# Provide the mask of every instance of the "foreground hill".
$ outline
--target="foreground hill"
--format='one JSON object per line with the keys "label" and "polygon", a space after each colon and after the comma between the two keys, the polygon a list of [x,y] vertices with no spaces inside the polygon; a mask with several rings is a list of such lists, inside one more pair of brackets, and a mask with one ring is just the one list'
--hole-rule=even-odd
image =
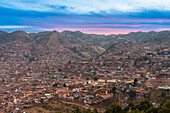
{"label": "foreground hill", "polygon": [[[140,104],[135,105],[133,102],[129,102],[127,106],[123,108],[120,105],[116,103],[112,104],[110,107],[106,108],[106,110],[98,108],[99,109],[95,108],[94,109],[90,108],[77,104],[76,104],[69,102],[60,101],[58,100],[50,102],[46,104],[40,104],[35,106],[31,108],[28,108],[24,110],[27,113],[103,113],[101,112],[108,113],[169,113],[170,111],[170,100],[167,100],[167,102],[164,98],[162,101],[159,105],[156,106],[153,104],[147,99],[140,101]],[[99,111],[97,110],[100,109]]]}
{"label": "foreground hill", "polygon": [[74,112],[74,111],[77,107],[81,109],[81,111],[85,112],[86,111],[89,109],[87,106],[82,105],[70,102],[63,101],[59,100],[54,100],[56,101],[52,101],[48,103],[46,103],[34,105],[34,107],[29,108],[25,109],[25,112],[28,113],[50,113],[63,112],[65,113]]}

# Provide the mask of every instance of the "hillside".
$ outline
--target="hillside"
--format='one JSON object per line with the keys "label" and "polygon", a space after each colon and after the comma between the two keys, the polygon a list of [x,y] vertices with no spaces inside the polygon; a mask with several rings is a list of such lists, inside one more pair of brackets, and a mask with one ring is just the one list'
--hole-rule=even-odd
{"label": "hillside", "polygon": [[163,32],[159,32],[159,33],[155,35],[150,38],[145,39],[144,42],[147,43],[160,44],[169,44],[170,42],[170,32],[168,31],[161,31]]}
{"label": "hillside", "polygon": [[[21,46],[17,47],[19,50],[27,50],[28,55],[29,54],[33,54],[37,57],[46,55],[53,54],[57,56],[63,58],[62,56],[66,55],[65,58],[66,56],[67,61],[70,59],[78,59],[95,57],[102,54],[106,49],[111,48],[111,46],[117,43],[128,41],[126,42],[133,42],[137,43],[140,42],[156,44],[161,43],[167,43],[168,45],[169,41],[170,31],[154,32],[155,31],[147,32],[132,32],[128,34],[110,35],[106,35],[86,34],[79,31],[64,31],[60,33],[61,32],[55,31],[47,31],[36,33],[27,33],[24,31],[19,30],[21,31],[17,31],[10,33],[8,33],[4,31],[0,31],[0,42],[1,46],[6,46],[5,49],[8,50],[15,47],[12,47],[16,44]],[[61,56],[58,56],[58,53],[62,54],[61,55]],[[24,45],[24,49],[23,48]]]}
{"label": "hillside", "polygon": [[85,110],[90,109],[86,106],[85,106],[78,104],[70,102],[66,102],[61,100],[54,100],[56,101],[52,101],[48,103],[46,103],[34,105],[34,107],[28,108],[25,109],[25,112],[28,113],[51,113],[62,112],[66,113],[73,112],[78,106],[81,110],[82,111],[87,111]]}
{"label": "hillside", "polygon": [[135,42],[139,42],[149,39],[158,35],[162,36],[163,33],[165,37],[169,35],[170,31],[154,32],[156,31],[144,32],[132,32],[127,34],[111,35],[102,35],[90,34],[86,34],[79,31],[63,31],[62,34],[66,34],[70,36],[73,36],[90,43],[94,45],[99,46],[106,49],[109,48],[110,45],[117,43],[126,41]]}
{"label": "hillside", "polygon": [[[17,31],[10,33],[8,33],[4,31],[0,31],[0,44],[5,46],[9,49],[10,49],[9,45],[16,45],[14,44],[24,45],[28,50],[30,54],[36,54],[36,56],[42,55],[41,56],[48,54],[46,53],[56,54],[54,53],[58,54],[59,53],[63,55],[67,55],[71,58],[76,58],[80,59],[86,57],[86,58],[90,57],[94,57],[104,52],[105,50],[104,48],[97,46],[91,44],[79,38],[72,36],[63,34],[56,31],[47,32],[31,33],[29,34],[24,31]],[[21,47],[16,47],[20,50],[23,50],[22,45]]]}
{"label": "hillside", "polygon": [[170,109],[170,100],[168,100],[162,99],[162,102],[159,103],[159,105],[156,105],[152,103],[147,99],[144,99],[146,100],[142,100],[139,104],[135,104],[132,101],[128,103],[125,107],[121,107],[120,105],[116,103],[112,104],[105,109],[101,109],[100,107],[96,108],[91,108],[77,104],[69,102],[60,101],[58,100],[47,103],[40,104],[33,106],[35,107],[29,108],[27,108],[23,110],[27,113],[169,113]]}
{"label": "hillside", "polygon": [[[131,45],[129,46],[133,46],[134,42],[137,44],[139,43],[145,45],[145,44],[148,45],[169,45],[170,41],[170,31],[155,32],[154,31],[146,33],[142,32],[134,32],[124,35],[119,36],[122,37],[124,39],[126,39],[128,40],[124,41],[126,40],[123,40],[122,43],[121,42],[113,43],[106,49],[106,51],[110,51],[108,50],[112,51],[116,49],[116,46],[123,45],[121,44],[125,45],[127,45],[123,42],[128,42]],[[126,48],[125,46],[124,50]]]}

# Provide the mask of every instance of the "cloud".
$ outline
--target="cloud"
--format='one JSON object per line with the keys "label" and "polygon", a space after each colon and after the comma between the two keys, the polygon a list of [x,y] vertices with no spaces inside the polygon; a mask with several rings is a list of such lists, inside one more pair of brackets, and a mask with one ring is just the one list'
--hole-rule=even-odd
{"label": "cloud", "polygon": [[170,0],[84,0],[86,1],[78,0],[48,0],[50,1],[44,0],[11,0],[9,3],[9,0],[0,0],[0,29],[11,31],[21,29],[28,31],[32,31],[53,30],[77,30],[81,30],[89,33],[92,32],[102,32],[100,33],[116,31],[117,32],[125,31],[129,31],[133,30],[134,31],[138,30],[145,31],[161,29],[170,29],[170,10],[169,3],[170,5]]}
{"label": "cloud", "polygon": [[115,14],[119,12],[126,13],[132,13],[141,12],[144,10],[151,10],[166,11],[170,11],[170,6],[169,8],[170,1],[168,0],[118,0],[83,0],[47,0],[28,0],[11,0],[9,3],[9,0],[2,0],[4,1],[0,1],[0,6],[3,7],[16,9],[33,11],[48,12],[54,12],[58,13],[58,10],[56,10],[56,7],[50,7],[53,6],[60,6],[61,9],[69,9],[67,10],[75,14],[90,14],[90,12],[98,13],[105,12],[109,14]]}
{"label": "cloud", "polygon": [[11,25],[6,25],[4,26],[0,26],[0,29],[12,29],[17,28],[15,29],[20,28],[31,28],[28,26],[23,26]]}

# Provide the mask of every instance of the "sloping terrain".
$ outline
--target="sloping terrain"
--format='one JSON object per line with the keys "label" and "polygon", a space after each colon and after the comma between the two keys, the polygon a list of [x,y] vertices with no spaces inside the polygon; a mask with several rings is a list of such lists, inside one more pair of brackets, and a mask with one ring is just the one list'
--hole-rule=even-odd
{"label": "sloping terrain", "polygon": [[160,44],[169,44],[170,42],[170,31],[164,31],[160,32],[156,35],[155,35],[150,38],[145,39],[144,42],[147,43]]}
{"label": "sloping terrain", "polygon": [[[150,37],[152,41],[154,37],[158,37],[158,36],[164,40],[164,38],[169,39],[167,36],[169,35],[170,31],[165,31],[157,32],[153,31],[147,32],[132,32],[127,34],[111,35],[102,35],[90,34],[86,34],[79,31],[63,31],[62,34],[66,34],[68,35],[77,37],[81,39],[81,40],[85,40],[87,42],[91,43],[91,44],[99,46],[106,49],[113,44],[126,41],[133,42],[140,42],[146,40],[146,41],[150,39]],[[154,39],[157,40],[157,41],[162,39]]]}
{"label": "sloping terrain", "polygon": [[[163,43],[162,42],[167,44],[169,43],[170,35],[170,31],[154,32],[155,31],[147,32],[132,32],[128,34],[110,35],[106,35],[86,34],[79,31],[64,31],[60,33],[61,32],[55,31],[48,31],[36,33],[27,33],[24,31],[19,30],[21,31],[17,31],[10,33],[8,33],[4,31],[0,31],[0,42],[1,46],[3,45],[5,50],[11,49],[11,47],[14,51],[16,49],[25,51],[26,50],[28,54],[33,54],[36,56],[43,56],[48,54],[55,54],[53,55],[60,53],[61,57],[65,55],[68,56],[67,59],[78,59],[95,57],[102,54],[103,52],[111,46],[117,43],[128,41],[129,42],[139,42],[150,43],[154,44]],[[15,44],[20,46],[14,49]]]}
{"label": "sloping terrain", "polygon": [[[11,33],[3,32],[5,31],[0,31],[0,44],[5,46],[8,47],[15,44],[24,45],[25,47],[30,49],[29,51],[34,54],[41,55],[41,56],[46,54],[49,53],[59,53],[65,55],[70,55],[70,57],[80,58],[87,57],[93,57],[102,53],[106,50],[105,49],[99,46],[92,45],[92,44],[73,36],[62,34],[56,31],[47,32],[31,33],[29,34],[23,31],[16,31]],[[17,48],[20,50],[23,50],[22,46],[21,48]],[[8,49],[10,49],[9,47]],[[8,44],[10,45],[7,45]]]}
{"label": "sloping terrain", "polygon": [[87,111],[87,109],[90,109],[86,106],[85,106],[78,104],[70,102],[65,102],[60,100],[57,100],[47,103],[35,105],[34,107],[28,108],[24,110],[26,113],[56,113],[58,112],[67,113],[75,111],[76,107],[79,107],[81,111]]}

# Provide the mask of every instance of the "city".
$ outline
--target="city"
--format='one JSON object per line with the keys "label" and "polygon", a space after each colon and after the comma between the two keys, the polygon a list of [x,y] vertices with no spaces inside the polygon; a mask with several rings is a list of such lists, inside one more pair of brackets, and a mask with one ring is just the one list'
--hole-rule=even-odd
{"label": "city", "polygon": [[[165,97],[169,99],[169,93],[167,92],[170,88],[169,86],[170,81],[169,54],[170,49],[168,44],[159,44],[159,45],[143,43],[121,42],[111,46],[105,53],[98,57],[90,58],[84,58],[81,60],[71,60],[72,58],[66,53],[59,52],[67,56],[62,61],[63,57],[58,57],[54,58],[51,56],[56,54],[52,53],[49,55],[44,57],[44,56],[30,62],[27,56],[31,56],[30,52],[28,48],[24,48],[24,45],[14,44],[12,48],[4,46],[6,45],[1,45],[1,49],[0,68],[1,71],[0,76],[1,80],[0,99],[0,104],[1,112],[5,111],[12,112],[19,111],[21,112],[35,104],[42,103],[46,103],[53,99],[60,99],[77,103],[87,106],[100,106],[100,103],[112,98],[114,98],[114,102],[118,103],[122,106],[127,106],[128,101],[133,100],[136,104],[147,97],[156,107],[161,100],[161,98]],[[17,50],[18,46],[22,46],[22,50]],[[159,93],[156,95],[153,94],[158,91]],[[103,110],[106,106],[102,106]]]}
{"label": "city", "polygon": [[0,0],[0,91],[0,113],[170,113],[170,0]]}

